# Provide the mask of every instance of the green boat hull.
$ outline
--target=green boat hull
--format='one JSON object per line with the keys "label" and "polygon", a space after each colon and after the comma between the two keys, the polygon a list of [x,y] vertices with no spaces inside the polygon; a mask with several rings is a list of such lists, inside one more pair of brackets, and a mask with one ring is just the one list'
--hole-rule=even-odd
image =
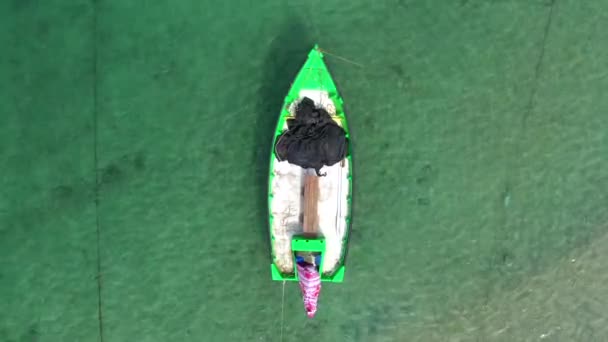
{"label": "green boat hull", "polygon": [[[298,281],[297,268],[285,267],[285,252],[279,258],[278,251],[279,240],[285,245],[286,236],[278,236],[278,222],[272,210],[274,202],[280,200],[274,193],[276,184],[275,179],[275,164],[279,162],[276,156],[274,148],[278,137],[286,130],[286,121],[292,114],[289,108],[307,94],[322,94],[332,105],[331,110],[332,117],[345,131],[350,141],[350,134],[341,96],[325,62],[323,52],[315,45],[292,83],[283,103],[274,134],[271,152],[268,193],[269,223],[272,261],[271,266],[271,276],[274,281]],[[322,235],[317,238],[305,237],[299,234],[294,234],[289,237],[291,260],[295,265],[295,251],[304,251],[319,252],[321,256],[321,270],[325,261],[325,256],[331,246],[339,246],[339,258],[335,250],[332,254],[333,261],[331,269],[321,272],[321,282],[343,282],[345,272],[345,262],[348,246],[348,240],[351,227],[352,195],[352,163],[351,144],[348,144],[346,156],[341,165],[339,184],[340,189],[337,208],[346,208],[345,213],[340,209],[336,220],[342,229],[338,237],[332,236],[326,237]]]}

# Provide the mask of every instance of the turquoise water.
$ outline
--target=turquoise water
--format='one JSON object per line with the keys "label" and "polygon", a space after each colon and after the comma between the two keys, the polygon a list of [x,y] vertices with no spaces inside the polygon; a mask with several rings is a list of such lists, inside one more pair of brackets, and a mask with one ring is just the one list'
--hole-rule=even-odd
{"label": "turquoise water", "polygon": [[[453,1],[239,1],[12,1],[0,4],[2,56],[0,60],[0,189],[0,341],[452,341],[608,341],[607,306],[608,205],[608,102],[603,91],[608,88],[607,2],[550,0]],[[345,283],[324,285],[316,318],[306,318],[297,285],[270,281],[265,192],[270,137],[284,94],[313,43],[344,59],[327,55],[327,61],[344,98],[353,138],[355,176],[353,230]]]}

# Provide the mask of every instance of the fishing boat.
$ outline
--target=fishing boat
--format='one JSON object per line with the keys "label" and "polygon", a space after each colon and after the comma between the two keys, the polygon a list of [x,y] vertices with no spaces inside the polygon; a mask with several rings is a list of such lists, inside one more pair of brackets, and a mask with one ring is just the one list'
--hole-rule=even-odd
{"label": "fishing boat", "polygon": [[324,60],[324,52],[316,44],[309,52],[306,60],[293,81],[282,106],[274,135],[270,161],[268,195],[269,223],[272,261],[271,266],[271,278],[276,281],[298,281],[302,289],[305,303],[309,317],[313,317],[316,310],[316,297],[319,293],[321,282],[330,282],[339,283],[344,281],[349,232],[351,224],[352,174],[352,162],[351,147],[348,143],[341,147],[340,156],[332,161],[331,165],[326,164],[316,168],[304,167],[283,158],[277,149],[281,139],[290,129],[290,120],[295,120],[300,104],[314,104],[315,109],[327,114],[334,128],[339,127],[348,142],[350,137],[342,99]]}

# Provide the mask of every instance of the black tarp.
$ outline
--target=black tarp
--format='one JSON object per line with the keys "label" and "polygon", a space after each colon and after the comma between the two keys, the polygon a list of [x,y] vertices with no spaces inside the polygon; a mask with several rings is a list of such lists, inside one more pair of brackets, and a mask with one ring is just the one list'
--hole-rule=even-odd
{"label": "black tarp", "polygon": [[337,124],[323,108],[316,108],[313,100],[306,97],[296,106],[295,118],[287,120],[288,129],[280,135],[275,146],[275,153],[280,161],[286,160],[290,163],[306,168],[314,168],[318,176],[326,176],[320,173],[320,169],[324,166],[332,166],[346,157],[348,142],[345,130]]}

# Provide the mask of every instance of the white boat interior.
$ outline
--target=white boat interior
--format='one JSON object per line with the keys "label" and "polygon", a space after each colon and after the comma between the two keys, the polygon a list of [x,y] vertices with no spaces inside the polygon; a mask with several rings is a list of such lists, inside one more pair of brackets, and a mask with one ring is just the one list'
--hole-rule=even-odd
{"label": "white boat interior", "polygon": [[[273,177],[271,187],[273,198],[271,204],[271,212],[274,218],[271,228],[275,237],[274,244],[277,267],[284,273],[291,273],[295,270],[291,248],[291,240],[294,234],[303,234],[304,186],[304,179],[307,174],[316,175],[314,169],[305,169],[297,165],[275,159],[273,163]],[[327,174],[319,179],[319,194],[317,207],[318,215],[318,230],[326,239],[326,248],[323,265],[323,273],[332,273],[337,267],[343,252],[343,241],[347,227],[349,181],[348,176],[349,160],[346,158],[330,167],[324,166],[320,171]],[[313,100],[317,106],[323,106],[341,126],[339,118],[335,116],[335,106],[326,91],[304,90],[300,92],[300,99],[307,97]],[[290,107],[290,112],[294,115],[295,106],[300,100],[296,100]],[[285,123],[284,129],[288,128]]]}

